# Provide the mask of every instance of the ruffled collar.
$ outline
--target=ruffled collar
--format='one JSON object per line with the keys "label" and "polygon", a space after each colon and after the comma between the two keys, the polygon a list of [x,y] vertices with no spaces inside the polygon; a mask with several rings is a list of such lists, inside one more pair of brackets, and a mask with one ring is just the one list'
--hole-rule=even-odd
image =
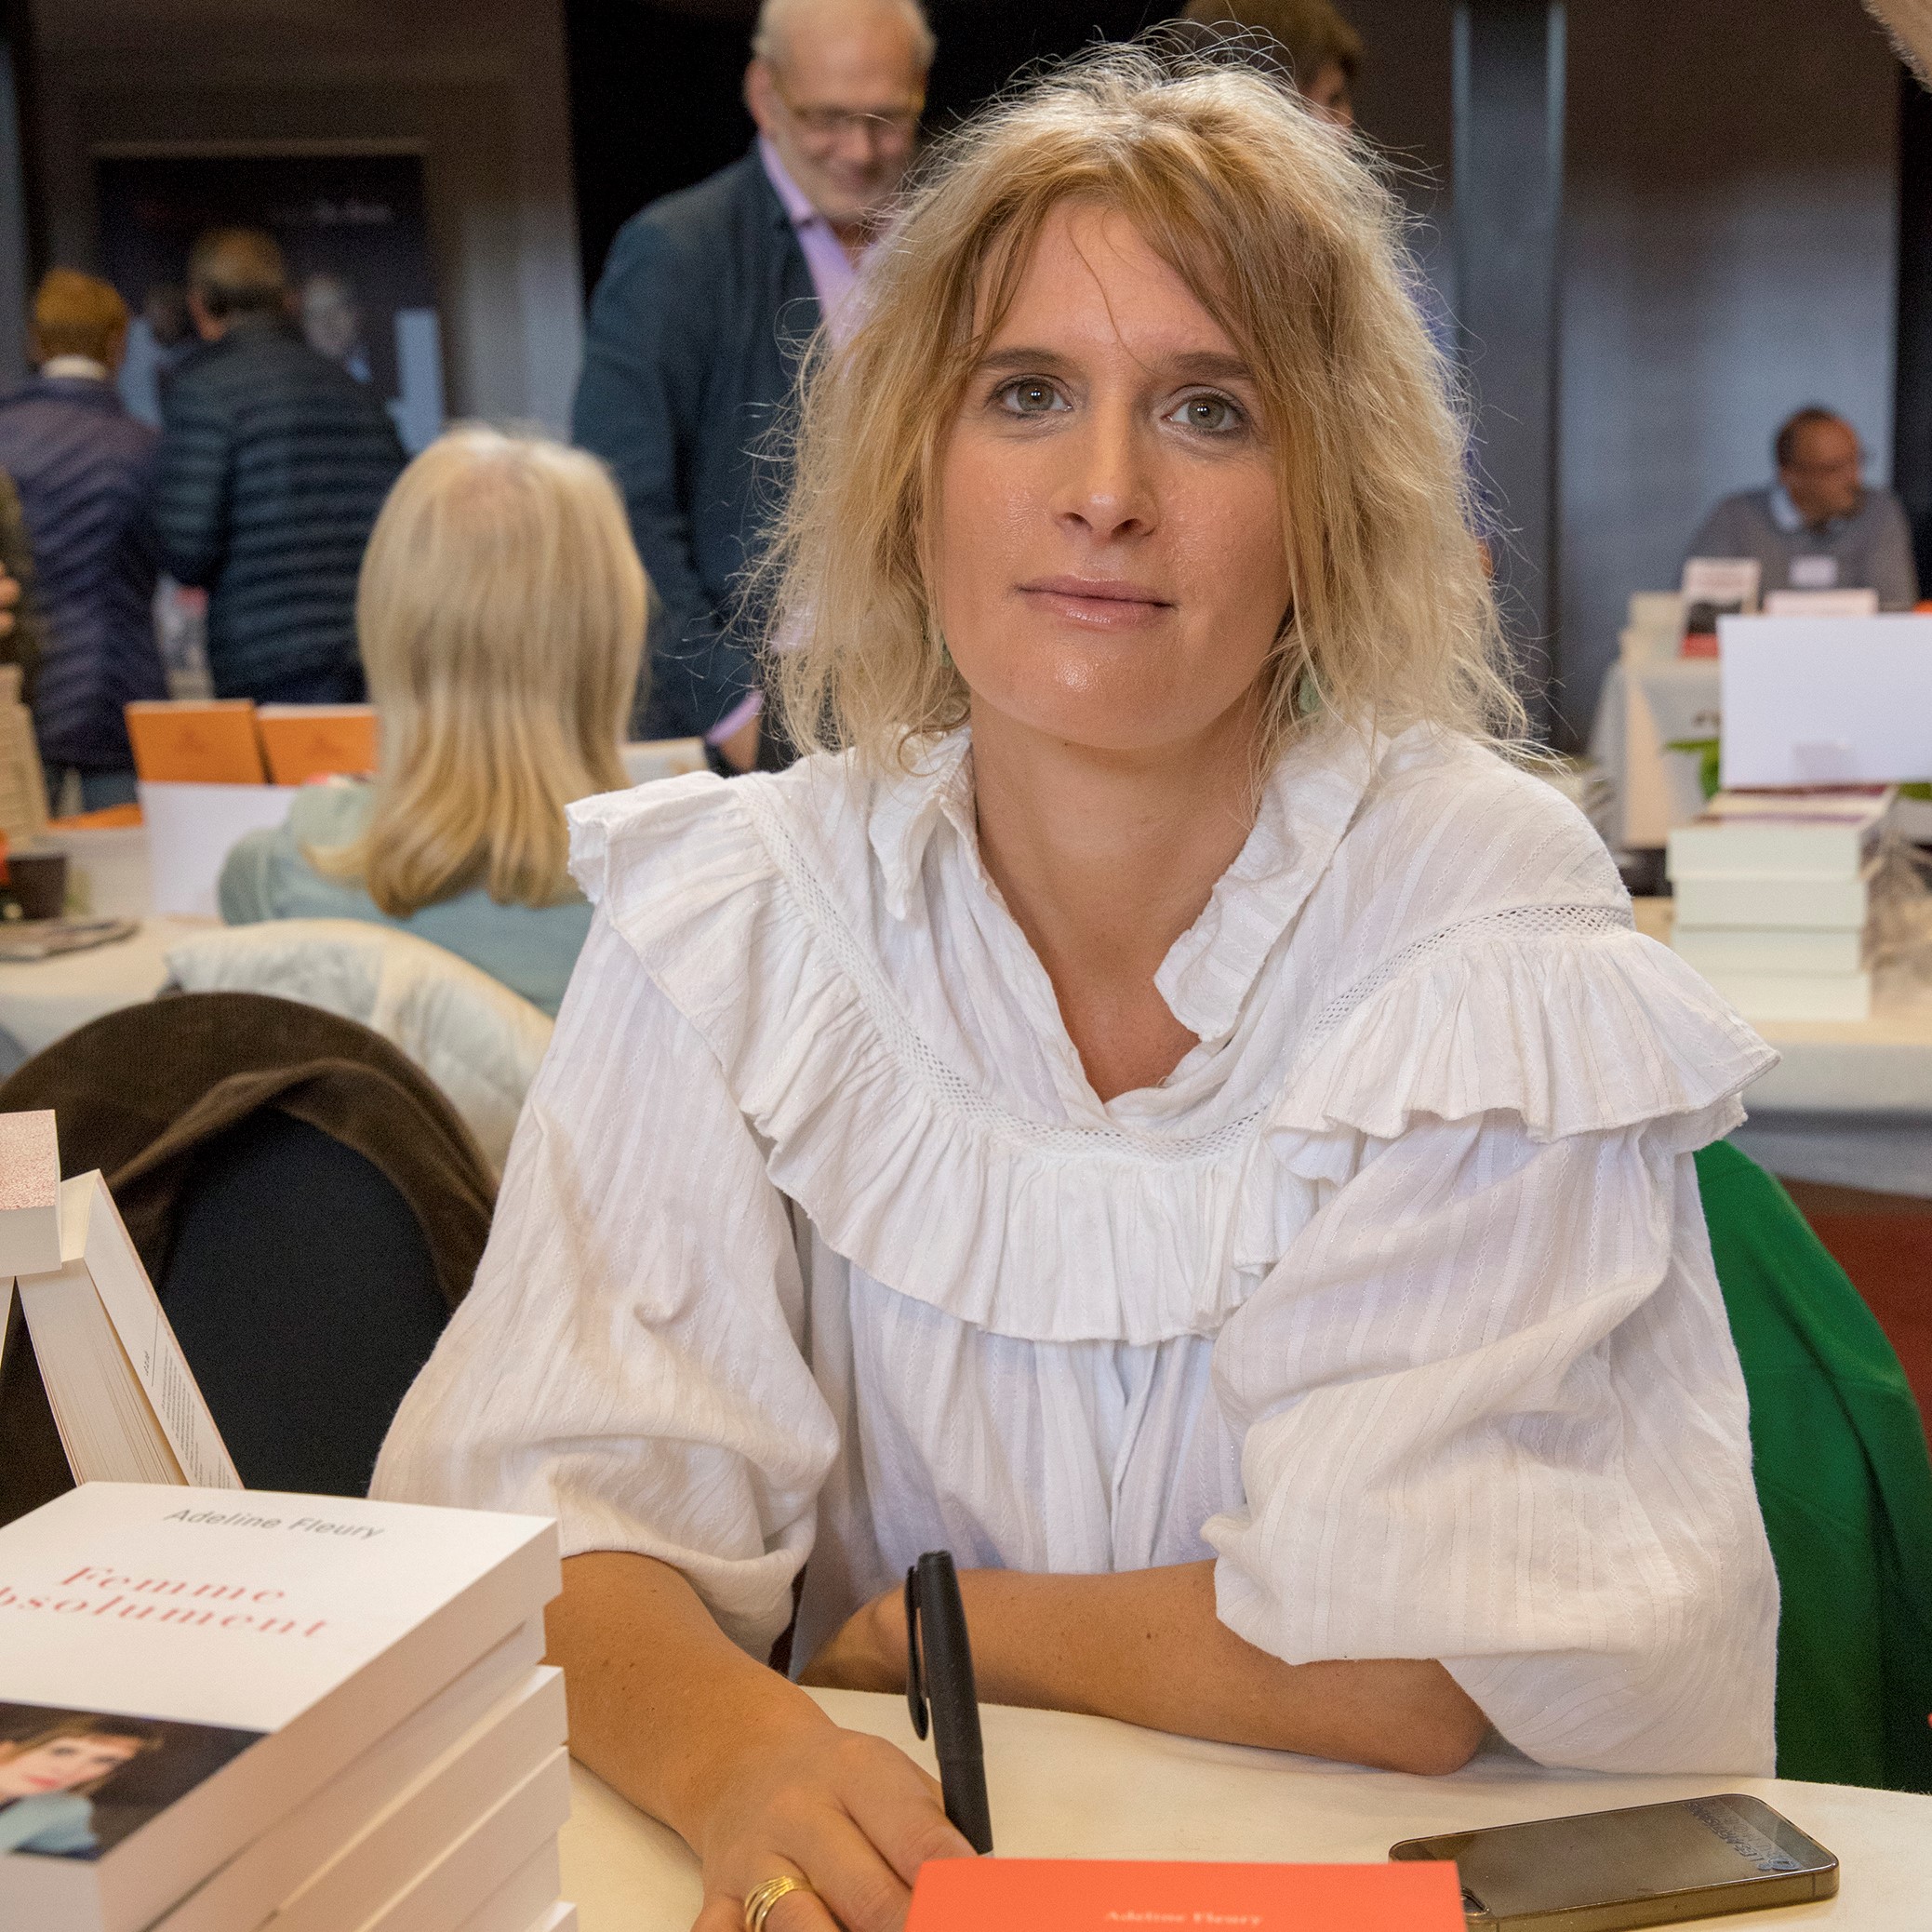
{"label": "ruffled collar", "polygon": [[[1309,735],[1286,753],[1265,784],[1254,827],[1195,923],[1174,942],[1154,978],[1170,1012],[1206,1046],[1230,1034],[1267,959],[1301,910],[1356,813],[1387,741],[1331,725]],[[953,836],[979,880],[992,891],[978,852],[969,732],[962,728],[925,748],[912,772],[878,782],[871,804],[869,834],[890,914],[903,923],[913,917],[925,858],[936,835]]]}

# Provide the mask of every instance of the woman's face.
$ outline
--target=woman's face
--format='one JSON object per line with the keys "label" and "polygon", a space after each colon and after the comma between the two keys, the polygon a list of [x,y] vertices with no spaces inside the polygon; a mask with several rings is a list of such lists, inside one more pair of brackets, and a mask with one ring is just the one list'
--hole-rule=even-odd
{"label": "woman's face", "polygon": [[70,1790],[102,1777],[125,1765],[141,1750],[138,1741],[130,1737],[95,1736],[57,1738],[7,1760],[0,1760],[0,1802]]}
{"label": "woman's face", "polygon": [[992,713],[1054,739],[1106,752],[1141,753],[1196,741],[1254,692],[1290,600],[1283,514],[1257,387],[1236,346],[1122,214],[1068,204],[1046,220],[1009,310],[972,376],[939,462],[934,551],[938,613],[950,654],[972,694],[976,728]]}

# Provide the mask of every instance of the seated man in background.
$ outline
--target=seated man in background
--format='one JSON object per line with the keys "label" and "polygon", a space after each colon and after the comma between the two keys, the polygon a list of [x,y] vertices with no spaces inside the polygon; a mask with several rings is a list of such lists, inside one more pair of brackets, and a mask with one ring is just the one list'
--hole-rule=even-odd
{"label": "seated man in background", "polygon": [[1863,454],[1856,430],[1845,420],[1823,406],[1809,406],[1795,412],[1779,430],[1773,444],[1777,480],[1770,487],[1738,493],[1718,503],[1693,539],[1688,555],[1710,558],[1756,558],[1761,566],[1760,595],[1784,590],[1872,589],[1883,609],[1909,610],[1917,600],[1918,588],[1908,519],[1892,491],[1867,487],[1862,481]]}
{"label": "seated man in background", "polygon": [[729,622],[734,579],[763,550],[765,523],[783,494],[784,477],[768,446],[789,400],[802,350],[822,317],[836,332],[861,259],[911,161],[935,44],[917,0],[764,0],[746,78],[746,100],[760,133],[751,153],[697,185],[650,205],[618,233],[592,302],[573,421],[574,440],[608,461],[622,489],[637,546],[660,601],[651,628],[652,688],[633,726],[641,739],[702,736],[734,769],[748,769],[758,757],[762,687],[753,648]]}
{"label": "seated man in background", "polygon": [[295,703],[353,703],[364,696],[353,620],[356,577],[370,527],[406,458],[381,398],[303,341],[292,326],[290,292],[281,249],[267,233],[232,228],[201,236],[189,256],[189,302],[203,345],[179,368],[165,397],[158,513],[167,569],[180,581],[209,590],[207,657],[217,697]]}
{"label": "seated man in background", "polygon": [[41,755],[57,803],[66,772],[76,774],[82,808],[91,810],[134,801],[136,774],[123,712],[126,703],[168,696],[152,611],[160,553],[153,513],[157,436],[127,413],[113,383],[128,336],[127,306],[110,284],[71,270],[54,269],[41,281],[33,311],[33,348],[39,374],[0,400],[0,465],[13,477],[33,552],[44,634],[33,705]]}
{"label": "seated man in background", "polygon": [[617,749],[642,658],[647,592],[615,488],[596,460],[543,439],[474,427],[448,433],[409,464],[375,525],[354,611],[380,730],[380,768],[373,784],[328,782],[302,789],[283,828],[248,834],[229,855],[219,884],[221,913],[231,926],[277,918],[358,918],[400,927],[461,956],[553,1016],[591,924],[591,908],[568,878],[566,806],[628,784]]}

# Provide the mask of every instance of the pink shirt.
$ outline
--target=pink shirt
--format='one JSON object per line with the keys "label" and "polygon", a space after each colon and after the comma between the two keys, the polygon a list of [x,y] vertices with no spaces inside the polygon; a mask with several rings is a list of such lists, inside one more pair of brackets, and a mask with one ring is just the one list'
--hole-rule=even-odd
{"label": "pink shirt", "polygon": [[[826,326],[835,341],[843,341],[855,318],[849,301],[862,268],[863,253],[856,263],[829,223],[790,175],[773,145],[761,135],[757,144],[763,167],[788,216],[800,245]],[[752,692],[706,733],[708,742],[719,745],[763,712],[763,692]]]}
{"label": "pink shirt", "polygon": [[824,321],[834,340],[843,340],[853,324],[848,300],[860,274],[864,256],[855,262],[830,224],[789,174],[774,146],[761,135],[758,145],[762,165],[790,220],[803,253]]}

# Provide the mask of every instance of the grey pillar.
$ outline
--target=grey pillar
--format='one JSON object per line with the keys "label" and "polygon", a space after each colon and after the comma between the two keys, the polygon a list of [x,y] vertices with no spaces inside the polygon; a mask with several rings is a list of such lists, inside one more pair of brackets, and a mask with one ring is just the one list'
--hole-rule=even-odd
{"label": "grey pillar", "polygon": [[1454,220],[1458,321],[1477,410],[1476,427],[1485,488],[1500,535],[1492,543],[1505,617],[1524,666],[1524,697],[1539,737],[1557,728],[1552,683],[1557,674],[1560,618],[1558,466],[1559,315],[1565,72],[1565,0],[1458,0],[1454,28]]}
{"label": "grey pillar", "polygon": [[0,385],[10,386],[28,373],[26,329],[30,273],[27,197],[18,85],[19,47],[13,8],[0,9]]}

